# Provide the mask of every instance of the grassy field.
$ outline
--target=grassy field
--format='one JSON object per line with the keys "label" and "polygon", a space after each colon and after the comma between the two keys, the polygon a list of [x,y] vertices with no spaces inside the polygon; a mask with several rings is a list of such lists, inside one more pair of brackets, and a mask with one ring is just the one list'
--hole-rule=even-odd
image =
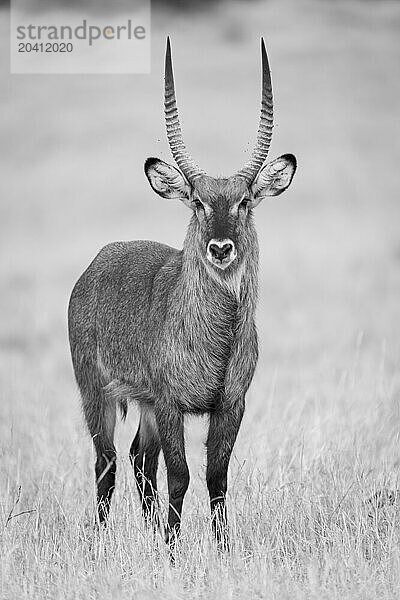
{"label": "grassy field", "polygon": [[[397,490],[400,453],[400,226],[399,181],[400,138],[400,7],[397,2],[276,1],[230,4],[195,15],[153,15],[153,67],[151,76],[9,76],[8,71],[8,13],[0,12],[1,92],[0,307],[0,598],[4,599],[249,599],[399,598],[400,592],[400,524],[397,497],[383,494],[375,505],[367,502],[379,490]],[[153,538],[143,527],[127,453],[138,420],[134,406],[116,434],[121,457],[117,487],[109,529],[99,532],[93,528],[94,503],[93,452],[83,422],[70,362],[66,330],[66,308],[73,283],[100,247],[111,240],[149,238],[180,246],[189,214],[183,205],[163,201],[152,193],[143,175],[143,160],[152,154],[170,161],[162,118],[162,62],[166,32],[172,34],[179,98],[188,145],[200,164],[212,174],[233,172],[246,160],[257,126],[259,94],[259,34],[266,36],[273,73],[277,121],[271,155],[292,151],[299,159],[298,173],[288,194],[261,205],[256,214],[261,250],[261,288],[258,320],[262,356],[248,397],[246,414],[231,463],[229,505],[233,545],[229,554],[218,555],[210,535],[203,449],[206,421],[195,419],[188,421],[187,436],[191,482],[184,506],[183,530],[175,567],[170,566],[162,538]],[[166,510],[165,468],[160,469],[161,501]]]}

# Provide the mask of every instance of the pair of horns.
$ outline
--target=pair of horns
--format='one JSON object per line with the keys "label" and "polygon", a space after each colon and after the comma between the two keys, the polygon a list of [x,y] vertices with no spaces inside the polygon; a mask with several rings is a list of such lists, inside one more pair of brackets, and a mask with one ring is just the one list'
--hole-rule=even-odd
{"label": "pair of horns", "polygon": [[[165,98],[164,102],[166,127],[168,141],[174,159],[184,175],[191,182],[205,174],[195,163],[189,154],[184,143],[177,107],[171,53],[171,46],[169,36],[167,42],[165,62]],[[268,59],[263,37],[261,39],[262,75],[262,90],[260,119],[257,136],[256,145],[249,160],[245,165],[236,175],[241,176],[251,183],[254,179],[265,160],[268,154],[272,136],[273,120],[273,99],[271,77]]]}

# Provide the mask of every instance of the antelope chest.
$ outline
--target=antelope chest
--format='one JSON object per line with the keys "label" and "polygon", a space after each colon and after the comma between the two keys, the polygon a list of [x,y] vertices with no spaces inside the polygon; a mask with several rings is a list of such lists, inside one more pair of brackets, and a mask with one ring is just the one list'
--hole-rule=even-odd
{"label": "antelope chest", "polygon": [[208,412],[215,404],[224,390],[226,373],[232,354],[232,348],[235,341],[234,328],[234,315],[229,314],[220,319],[203,320],[189,327],[183,322],[166,340],[166,346],[163,373],[164,385],[168,386],[168,391],[179,404],[184,412]]}

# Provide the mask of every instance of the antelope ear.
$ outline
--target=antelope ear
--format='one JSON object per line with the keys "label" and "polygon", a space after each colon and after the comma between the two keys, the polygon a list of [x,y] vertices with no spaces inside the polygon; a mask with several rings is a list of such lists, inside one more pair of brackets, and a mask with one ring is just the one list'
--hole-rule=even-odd
{"label": "antelope ear", "polygon": [[257,175],[252,185],[252,192],[253,198],[251,202],[251,208],[257,206],[262,199],[267,196],[277,196],[286,190],[290,184],[296,171],[297,163],[295,156],[291,154],[285,154],[263,166]]}
{"label": "antelope ear", "polygon": [[190,197],[190,185],[178,169],[159,159],[155,158],[148,158],[145,162],[144,169],[147,177],[153,190],[163,198],[172,199],[179,199],[187,203]]}

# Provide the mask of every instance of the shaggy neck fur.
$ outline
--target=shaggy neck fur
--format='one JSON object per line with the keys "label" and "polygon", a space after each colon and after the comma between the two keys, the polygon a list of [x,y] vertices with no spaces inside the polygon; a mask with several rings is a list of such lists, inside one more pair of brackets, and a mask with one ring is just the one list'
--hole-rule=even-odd
{"label": "shaggy neck fur", "polygon": [[258,242],[256,232],[252,222],[252,216],[250,215],[245,237],[242,241],[243,249],[237,260],[224,271],[215,269],[200,252],[199,243],[201,236],[197,216],[193,216],[189,225],[182,253],[182,269],[180,283],[177,288],[177,310],[186,323],[185,330],[191,329],[194,335],[198,334],[199,325],[208,330],[210,335],[225,335],[225,330],[233,327],[236,331],[240,325],[252,322],[257,300],[258,276]]}

